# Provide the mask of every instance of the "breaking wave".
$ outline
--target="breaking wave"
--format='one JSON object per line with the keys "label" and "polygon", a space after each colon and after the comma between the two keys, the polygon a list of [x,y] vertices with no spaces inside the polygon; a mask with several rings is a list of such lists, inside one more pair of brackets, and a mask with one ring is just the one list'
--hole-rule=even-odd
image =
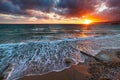
{"label": "breaking wave", "polygon": [[55,71],[59,71],[64,69],[68,67],[67,66],[65,63],[65,60],[68,59],[72,60],[72,64],[78,64],[79,62],[83,62],[85,61],[87,57],[80,52],[83,51],[89,54],[94,56],[94,55],[98,54],[101,50],[105,49],[120,48],[120,35],[115,35],[113,36],[93,37],[89,38],[79,38],[63,39],[52,41],[44,41],[46,42],[40,41],[31,41],[18,43],[2,44],[0,46],[0,66],[0,71],[1,71],[9,64],[11,64],[11,67],[8,68],[10,69],[6,71],[7,74],[9,70],[12,72],[9,72],[8,80],[13,80],[26,75],[44,74],[50,72]]}

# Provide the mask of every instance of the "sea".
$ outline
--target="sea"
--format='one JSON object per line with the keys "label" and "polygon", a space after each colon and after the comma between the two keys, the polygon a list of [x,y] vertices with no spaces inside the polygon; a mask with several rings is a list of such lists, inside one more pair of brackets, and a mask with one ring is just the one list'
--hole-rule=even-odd
{"label": "sea", "polygon": [[25,76],[34,75],[42,75],[50,72],[57,71],[55,72],[61,71],[71,66],[67,65],[65,61],[67,60],[71,61],[71,65],[76,65],[79,63],[83,63],[87,60],[87,56],[80,52],[82,51],[88,54],[93,56],[97,55],[101,51],[105,49],[120,49],[120,24],[104,23],[98,24],[85,25],[79,24],[0,24],[0,74],[4,74],[5,75],[7,80],[16,80],[21,77]]}

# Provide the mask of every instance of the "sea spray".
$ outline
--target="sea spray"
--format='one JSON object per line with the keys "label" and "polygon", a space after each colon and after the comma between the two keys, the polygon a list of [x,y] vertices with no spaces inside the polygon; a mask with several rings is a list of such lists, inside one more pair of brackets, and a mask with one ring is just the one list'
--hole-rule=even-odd
{"label": "sea spray", "polygon": [[65,59],[71,58],[74,62],[70,65],[75,64],[76,64],[80,62],[84,62],[87,57],[80,53],[82,52],[79,51],[83,51],[94,56],[95,55],[103,49],[109,48],[107,49],[114,48],[120,48],[120,35],[116,35],[114,36],[98,37],[94,38],[82,39],[78,38],[72,39],[59,40],[53,41],[40,42],[38,41],[34,42],[30,42],[5,44],[1,44],[0,47],[0,53],[2,57],[0,59],[0,69],[1,71],[4,67],[4,66],[8,64],[8,63],[15,64],[14,69],[11,73],[11,75],[8,80],[13,80],[17,78],[22,77],[26,75],[44,74],[49,72],[62,70],[66,68]]}

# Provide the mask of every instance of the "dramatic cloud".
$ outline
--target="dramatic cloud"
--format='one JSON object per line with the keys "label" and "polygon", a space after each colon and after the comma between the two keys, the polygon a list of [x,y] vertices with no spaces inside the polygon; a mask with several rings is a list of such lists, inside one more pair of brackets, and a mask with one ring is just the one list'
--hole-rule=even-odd
{"label": "dramatic cloud", "polygon": [[6,13],[7,14],[12,13],[16,13],[20,12],[20,7],[18,5],[14,5],[11,1],[3,0],[1,0],[0,3],[0,13]]}
{"label": "dramatic cloud", "polygon": [[[17,16],[30,17],[36,20],[37,19],[55,19],[59,20],[67,18],[71,19],[72,18],[81,18],[86,15],[89,16],[98,16],[106,20],[120,20],[120,0],[0,0],[0,14],[3,14]],[[4,21],[3,17],[0,17],[0,19],[3,19]],[[113,15],[115,16],[110,16]]]}
{"label": "dramatic cloud", "polygon": [[67,12],[66,16],[78,16],[79,17],[83,15],[84,14],[90,13],[94,11],[95,9],[95,5],[97,5],[97,1],[93,0],[60,0],[59,4],[58,5],[58,10],[59,8],[66,9],[66,14]]}
{"label": "dramatic cloud", "polygon": [[120,20],[120,0],[107,0],[107,6],[109,7],[108,14],[110,16],[112,16],[111,19],[118,20]]}
{"label": "dramatic cloud", "polygon": [[14,14],[29,14],[27,15],[32,14],[28,12],[29,8],[31,10],[38,10],[49,13],[50,12],[52,12],[60,15],[69,16],[81,16],[83,14],[87,14],[85,13],[92,12],[94,9],[94,5],[97,3],[93,0],[89,1],[90,0],[84,1],[86,0],[1,0],[0,3],[0,11],[1,13]]}

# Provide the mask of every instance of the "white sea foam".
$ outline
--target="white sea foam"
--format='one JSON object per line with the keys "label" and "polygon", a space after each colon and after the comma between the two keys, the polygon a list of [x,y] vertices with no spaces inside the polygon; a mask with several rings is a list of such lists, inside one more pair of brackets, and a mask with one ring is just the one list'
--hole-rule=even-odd
{"label": "white sea foam", "polygon": [[79,51],[83,51],[89,54],[94,55],[98,54],[101,50],[106,49],[116,48],[120,48],[120,35],[115,35],[113,36],[96,37],[86,38],[84,39],[78,38],[64,39],[52,41],[47,41],[43,42],[39,41],[33,41],[21,43],[2,44],[0,46],[0,52],[1,56],[0,63],[1,68],[0,69],[1,71],[8,63],[17,64],[14,66],[14,70],[11,73],[11,75],[8,80],[13,80],[13,79],[27,75],[44,74],[53,71],[57,71],[65,69],[66,65],[64,62],[64,61],[66,58],[70,58],[74,60],[74,63],[72,64],[76,64],[80,62],[84,62],[86,58],[86,56],[80,53],[82,52]]}

